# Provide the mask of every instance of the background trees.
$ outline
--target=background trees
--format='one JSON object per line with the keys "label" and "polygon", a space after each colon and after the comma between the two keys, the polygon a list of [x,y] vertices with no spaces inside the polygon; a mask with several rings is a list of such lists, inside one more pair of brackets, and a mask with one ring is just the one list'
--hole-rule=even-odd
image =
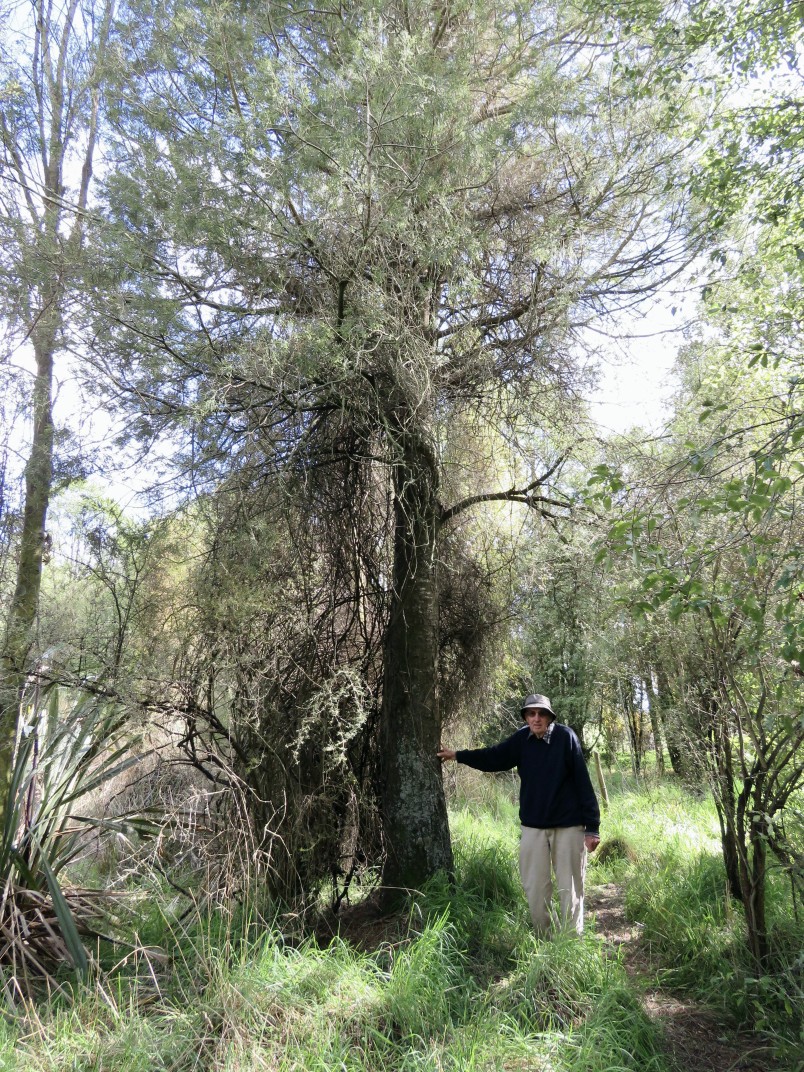
{"label": "background trees", "polygon": [[0,803],[9,785],[21,690],[28,670],[41,583],[42,562],[47,550],[46,518],[58,464],[53,417],[55,363],[71,342],[70,310],[82,268],[82,252],[98,131],[101,84],[100,71],[109,42],[114,4],[71,1],[57,7],[35,3],[30,20],[20,19],[13,4],[3,14],[3,63],[0,90],[0,149],[3,158],[0,176],[0,266],[2,314],[10,332],[7,338],[15,347],[31,345],[35,367],[29,398],[31,437],[25,472],[14,590],[5,620],[0,665]]}
{"label": "background trees", "polygon": [[[705,334],[685,354],[686,389],[671,429],[671,440],[651,462],[651,483],[639,482],[632,513],[614,524],[613,544],[636,564],[627,601],[651,633],[664,637],[655,666],[659,696],[671,697],[684,751],[673,765],[688,775],[703,771],[712,786],[719,815],[724,859],[730,891],[745,907],[751,950],[758,966],[766,966],[771,956],[766,907],[769,850],[789,875],[795,899],[801,876],[794,846],[800,844],[794,802],[804,781],[799,656],[802,625],[800,560],[801,461],[798,386],[783,360],[768,360],[766,351],[778,345],[788,317],[753,316],[762,299],[756,278],[750,295],[743,295],[739,271],[737,278],[707,290],[718,299]],[[798,339],[789,338],[784,352],[791,355]],[[781,313],[781,303],[763,307]]]}

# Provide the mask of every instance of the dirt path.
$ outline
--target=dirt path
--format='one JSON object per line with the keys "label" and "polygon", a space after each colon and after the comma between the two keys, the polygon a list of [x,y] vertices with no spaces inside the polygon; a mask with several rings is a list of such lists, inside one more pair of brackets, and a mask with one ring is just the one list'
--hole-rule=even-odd
{"label": "dirt path", "polygon": [[754,1036],[738,1033],[718,1019],[715,1013],[685,996],[681,998],[657,987],[645,946],[641,939],[641,925],[629,922],[625,916],[623,888],[615,883],[591,888],[587,895],[587,908],[596,930],[620,951],[625,969],[641,994],[645,1010],[651,1018],[661,1025],[667,1045],[668,1053],[679,1072],[785,1072],[774,1060],[770,1049]]}

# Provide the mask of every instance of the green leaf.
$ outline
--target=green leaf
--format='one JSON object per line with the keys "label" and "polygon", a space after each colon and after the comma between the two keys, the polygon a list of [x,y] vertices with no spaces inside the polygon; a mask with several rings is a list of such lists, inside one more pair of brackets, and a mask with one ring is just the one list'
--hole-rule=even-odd
{"label": "green leaf", "polygon": [[9,863],[16,867],[23,884],[28,888],[36,890],[40,888],[40,884],[37,880],[36,876],[29,866],[22,853],[16,848],[12,848],[9,853]]}
{"label": "green leaf", "polygon": [[652,603],[647,601],[637,601],[631,604],[632,613],[639,617],[645,617],[654,612],[655,609]]}
{"label": "green leaf", "polygon": [[19,741],[9,787],[8,800],[4,817],[2,851],[4,858],[10,851],[19,827],[24,799],[31,776],[29,762],[32,754],[35,737],[33,732],[22,735]]}
{"label": "green leaf", "polygon": [[40,855],[40,865],[45,875],[60,929],[75,967],[82,977],[88,976],[89,961],[75,923],[74,918],[56,877],[51,868],[44,853]]}

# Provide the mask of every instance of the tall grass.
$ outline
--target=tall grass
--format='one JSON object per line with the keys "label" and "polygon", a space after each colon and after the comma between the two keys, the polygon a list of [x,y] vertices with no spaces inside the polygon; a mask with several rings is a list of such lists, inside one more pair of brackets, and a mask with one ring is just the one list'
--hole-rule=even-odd
{"label": "tall grass", "polygon": [[278,926],[256,935],[252,919],[234,914],[224,922],[199,918],[183,937],[166,912],[162,942],[172,953],[172,970],[155,972],[157,986],[142,968],[128,976],[118,975],[115,992],[88,991],[73,1007],[32,1007],[0,1036],[0,1069],[49,1070],[244,1070],[380,1072],[487,1072],[491,1069],[604,1072],[622,1069],[667,1072],[657,1032],[641,1011],[620,966],[595,937],[539,943],[531,933],[517,875],[515,813],[505,793],[491,807],[472,802],[456,808],[453,818],[457,866],[456,883],[436,879],[415,901],[401,935],[366,953],[338,937],[323,947],[312,937],[296,945],[285,941]]}
{"label": "tall grass", "polygon": [[778,871],[770,876],[768,887],[768,909],[773,957],[764,974],[758,976],[747,947],[742,906],[729,897],[714,806],[708,794],[694,794],[675,781],[637,787],[627,781],[612,799],[612,807],[604,819],[604,836],[625,839],[635,858],[621,857],[602,863],[593,860],[589,875],[592,882],[620,881],[624,884],[627,915],[641,925],[643,944],[649,953],[658,980],[663,986],[694,996],[741,1026],[766,1034],[792,1068],[804,1068],[804,1029],[801,1015],[804,999],[804,920],[797,918],[786,879]]}
{"label": "tall grass", "polygon": [[[490,780],[482,792],[456,801],[452,815],[456,854],[456,881],[436,880],[415,899],[408,914],[378,947],[366,951],[337,936],[323,946],[313,937],[289,939],[279,925],[260,927],[247,911],[199,918],[182,928],[165,907],[160,942],[170,952],[171,966],[139,964],[136,971],[120,972],[104,992],[88,989],[74,1006],[43,1005],[0,1025],[0,1070],[102,1072],[114,1070],[336,1072],[670,1072],[658,1027],[646,1014],[619,958],[593,930],[581,939],[563,935],[548,943],[533,937],[516,869],[517,820],[508,785]],[[638,862],[620,858],[590,866],[590,882],[625,881],[629,912],[643,924],[657,968],[674,985],[701,985],[700,972],[738,971],[734,951],[740,932],[738,913],[724,901],[712,807],[677,787],[655,787],[647,793],[622,787],[604,820],[604,836],[628,839]]]}

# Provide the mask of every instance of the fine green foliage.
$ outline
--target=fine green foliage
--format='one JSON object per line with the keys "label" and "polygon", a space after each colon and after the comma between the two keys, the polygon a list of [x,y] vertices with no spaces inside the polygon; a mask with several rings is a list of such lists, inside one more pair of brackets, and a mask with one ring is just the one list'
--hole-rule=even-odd
{"label": "fine green foliage", "polygon": [[[93,357],[106,372],[96,390],[131,414],[127,432],[143,444],[164,433],[173,459],[209,489],[215,525],[204,567],[200,630],[188,629],[188,669],[165,684],[191,698],[193,759],[218,749],[250,790],[255,825],[288,857],[272,881],[283,898],[308,893],[327,878],[380,859],[369,797],[377,790],[386,890],[416,888],[452,862],[437,750],[448,663],[508,614],[484,595],[499,565],[470,544],[464,523],[484,503],[515,503],[554,525],[572,503],[560,479],[567,450],[534,429],[584,423],[577,391],[586,376],[575,350],[588,324],[654,290],[688,254],[690,234],[683,201],[676,110],[633,95],[634,78],[622,76],[639,43],[606,41],[599,23],[570,4],[466,3],[457,7],[365,0],[337,9],[133,0],[121,9],[104,190],[96,219],[99,268],[89,305]],[[482,456],[491,428],[501,443],[498,463],[475,473],[458,441],[464,436]],[[233,595],[235,617],[220,613],[218,578]],[[255,601],[261,627],[243,613],[244,588]],[[465,613],[472,584],[487,615]],[[650,87],[650,61],[637,78]]]}

